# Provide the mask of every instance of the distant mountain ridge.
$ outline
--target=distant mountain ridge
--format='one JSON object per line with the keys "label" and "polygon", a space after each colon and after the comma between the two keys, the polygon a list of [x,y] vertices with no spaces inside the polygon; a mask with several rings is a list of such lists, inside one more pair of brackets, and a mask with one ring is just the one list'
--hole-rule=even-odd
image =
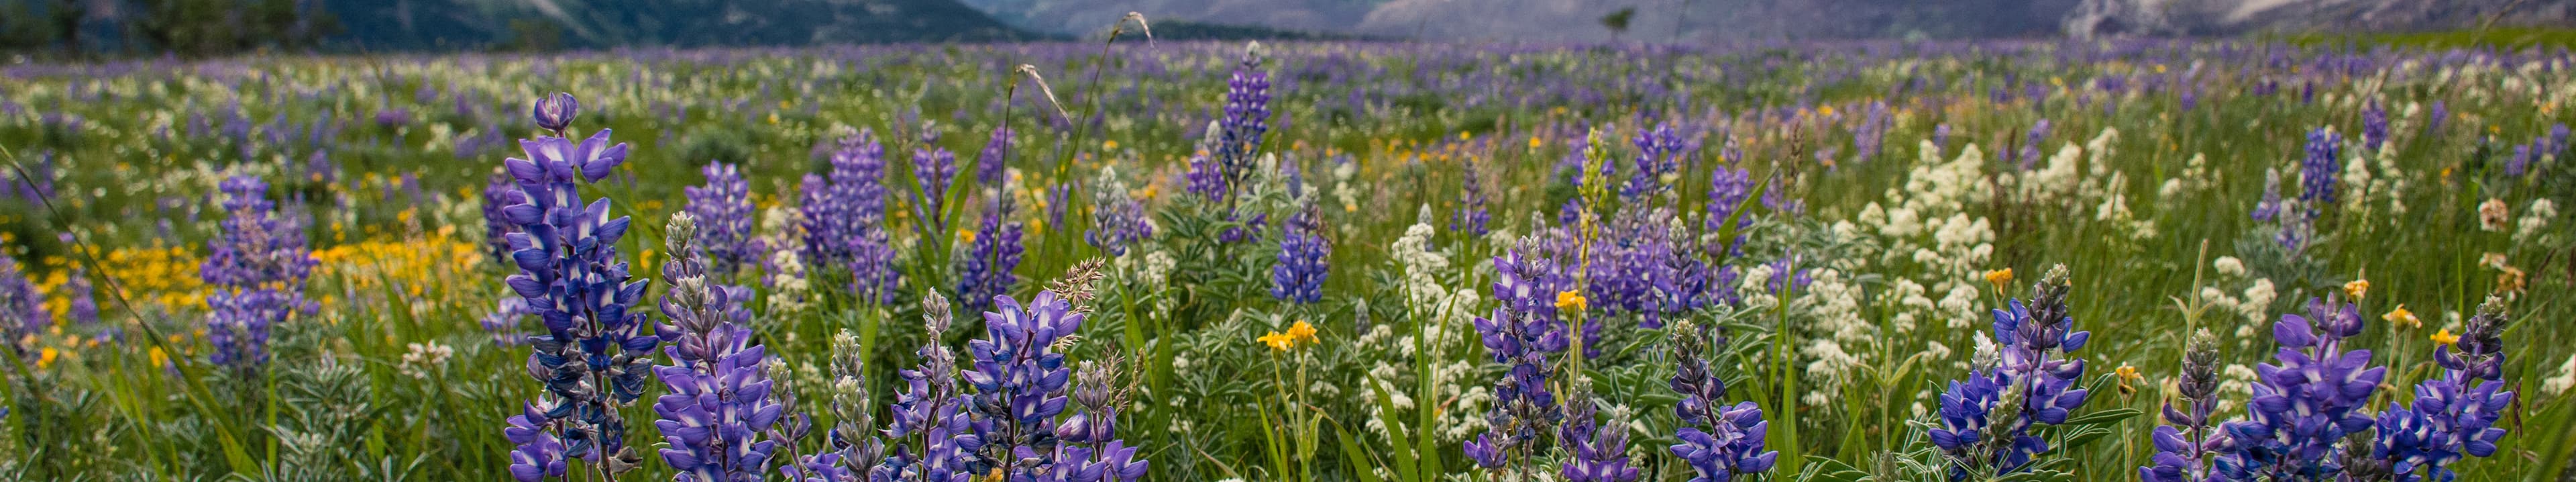
{"label": "distant mountain ridge", "polygon": [[2497,26],[2567,25],[2576,15],[2576,0],[2085,0],[2062,20],[2062,30],[2071,37],[2225,35],[2256,31],[2422,31]]}
{"label": "distant mountain ridge", "polygon": [[989,15],[953,0],[323,0],[320,5],[344,26],[343,33],[329,39],[333,47],[386,50],[509,48],[549,49],[630,46],[708,47],[713,46],[785,46],[850,43],[1013,41],[1047,38],[997,21]]}

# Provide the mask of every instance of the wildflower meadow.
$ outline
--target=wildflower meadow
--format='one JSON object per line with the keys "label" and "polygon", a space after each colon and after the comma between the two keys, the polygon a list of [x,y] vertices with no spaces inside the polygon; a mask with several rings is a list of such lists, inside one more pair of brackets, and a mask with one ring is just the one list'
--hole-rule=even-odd
{"label": "wildflower meadow", "polygon": [[1102,40],[1033,43],[157,59],[0,65],[0,345],[6,345],[0,479],[86,481],[853,481],[886,482],[2573,481],[2576,469],[2576,223],[2561,210],[2576,200],[2576,55],[2560,49],[2233,40],[1768,42],[1717,45],[1155,41],[1133,13]]}

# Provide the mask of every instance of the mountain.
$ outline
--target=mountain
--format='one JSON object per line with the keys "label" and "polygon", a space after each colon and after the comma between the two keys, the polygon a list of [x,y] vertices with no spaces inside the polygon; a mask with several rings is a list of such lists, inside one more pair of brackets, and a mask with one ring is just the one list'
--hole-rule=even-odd
{"label": "mountain", "polygon": [[708,46],[783,46],[848,43],[1005,41],[1044,38],[994,20],[991,16],[952,0],[322,0],[321,7],[343,26],[342,34],[326,43],[337,48],[391,50],[506,48],[593,48],[623,46],[703,47]]}
{"label": "mountain", "polygon": [[2258,31],[2322,31],[2351,32],[2424,31],[2506,25],[2566,25],[2576,17],[2576,0],[2086,0],[2062,21],[2066,34],[2077,37],[2140,35],[2219,35]]}
{"label": "mountain", "polygon": [[1033,31],[1066,35],[1089,35],[1105,29],[1127,11],[1140,12],[1156,23],[1179,21],[1209,24],[1254,25],[1280,30],[1363,36],[1369,38],[1459,41],[1591,42],[1615,38],[1599,21],[1604,15],[1627,8],[1637,12],[1628,30],[1617,38],[1650,41],[1711,41],[1829,39],[1915,36],[1941,38],[2056,36],[2059,20],[2081,0],[1328,0],[962,0],[1011,25]]}

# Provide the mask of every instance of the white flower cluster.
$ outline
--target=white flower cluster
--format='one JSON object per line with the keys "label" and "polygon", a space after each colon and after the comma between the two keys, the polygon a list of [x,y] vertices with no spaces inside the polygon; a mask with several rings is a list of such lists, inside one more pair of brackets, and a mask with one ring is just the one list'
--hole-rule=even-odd
{"label": "white flower cluster", "polygon": [[[1898,296],[1880,298],[1894,304],[1889,311],[1902,331],[1910,331],[1916,322],[1926,319],[1942,320],[1951,328],[1966,328],[1979,319],[1974,306],[1980,296],[1981,270],[1993,253],[1994,232],[1987,218],[1971,216],[1965,211],[1970,204],[1983,202],[1988,195],[1980,170],[1984,157],[1977,146],[1969,144],[1955,160],[1941,160],[1939,149],[1928,142],[1921,143],[1921,161],[1912,169],[1903,187],[1890,189],[1884,197],[1894,202],[1892,209],[1875,202],[1865,207],[1857,217],[1862,234],[1875,234],[1882,270],[1895,274],[1910,266],[1913,277],[1889,276],[1908,281],[1898,285]],[[1930,302],[1932,294],[1941,296],[1940,302]]]}
{"label": "white flower cluster", "polygon": [[1840,271],[1830,268],[1821,268],[1811,275],[1813,281],[1795,302],[1793,311],[1807,313],[1813,326],[1829,335],[1809,340],[1799,350],[1808,363],[1804,372],[1815,385],[1803,398],[1812,405],[1828,405],[1841,390],[1868,362],[1861,357],[1848,352],[1846,346],[1854,347],[1866,353],[1879,344],[1878,328],[1861,317],[1859,286],[1847,280]]}
{"label": "white flower cluster", "polygon": [[1742,298],[1742,304],[1746,310],[1755,312],[1766,311],[1778,306],[1779,301],[1775,295],[1769,291],[1768,284],[1775,271],[1770,265],[1761,264],[1746,268],[1739,282],[1738,290]]}
{"label": "white flower cluster", "polygon": [[2541,198],[2533,200],[2517,222],[2513,237],[2514,243],[2528,245],[2535,244],[2547,246],[2558,245],[2559,237],[2557,232],[2548,229],[2551,220],[2557,217],[2559,213],[2553,200],[2546,198]]}
{"label": "white flower cluster", "polygon": [[771,254],[772,272],[768,273],[767,283],[773,290],[766,299],[773,318],[790,319],[811,307],[810,296],[811,288],[806,276],[806,270],[794,249],[776,249]]}
{"label": "white flower cluster", "polygon": [[398,372],[416,379],[427,379],[455,353],[452,347],[432,341],[425,343],[410,343],[406,345],[408,352],[403,356],[398,368]]}
{"label": "white flower cluster", "polygon": [[[2132,234],[2131,239],[2151,239],[2159,234],[2152,222],[2139,219],[2126,202],[2129,182],[2125,174],[2111,169],[2120,132],[2115,128],[2107,127],[2080,147],[2071,142],[2064,146],[2037,171],[2018,177],[2009,174],[2002,176],[2024,202],[2072,210],[2089,209],[2095,221],[2109,223]],[[2185,185],[2177,179],[2166,182],[2159,192],[2177,194],[2188,188],[2206,188],[2211,181],[2195,180],[2196,185]],[[2185,167],[2188,178],[2191,167],[2205,161],[2196,155]]]}
{"label": "white flower cluster", "polygon": [[[2394,139],[2374,153],[2366,148],[2361,139],[2347,139],[2346,158],[2338,182],[2347,192],[2343,199],[2345,211],[2366,213],[2375,205],[2386,205],[2389,214],[2402,214],[2408,212],[2403,197],[2412,182],[2398,169]],[[2393,225],[2401,220],[2394,216],[2365,216],[2365,218],[2380,218]]]}
{"label": "white flower cluster", "polygon": [[1432,250],[1430,240],[1434,229],[1426,219],[1409,226],[1405,233],[1394,242],[1390,249],[1391,257],[1401,268],[1404,282],[1403,287],[1407,302],[1416,309],[1430,307],[1447,294],[1447,290],[1439,284],[1435,274],[1449,269],[1449,260],[1443,255]]}
{"label": "white flower cluster", "polygon": [[[1476,363],[1469,360],[1453,360],[1433,365],[1431,373],[1434,395],[1439,399],[1432,402],[1444,405],[1435,418],[1433,430],[1444,441],[1456,442],[1485,431],[1489,426],[1483,416],[1485,408],[1493,399],[1489,389],[1480,385],[1466,385],[1459,382],[1476,377]],[[1413,410],[1418,402],[1412,397],[1415,385],[1399,382],[1413,376],[1409,366],[1399,367],[1400,361],[1390,361],[1393,357],[1379,357],[1363,379],[1363,383],[1374,384],[1389,397],[1388,403],[1400,411]],[[1407,358],[1414,357],[1415,338],[1411,335],[1397,336],[1389,325],[1379,324],[1361,336],[1355,345],[1366,349],[1397,354]],[[1358,390],[1358,395],[1371,414],[1365,428],[1392,443],[1392,436],[1379,416],[1382,411],[1376,397],[1379,390]],[[1429,340],[1451,339],[1440,326],[1424,327]],[[1409,417],[1393,417],[1402,421]],[[1459,290],[1464,294],[1473,290]]]}
{"label": "white flower cluster", "polygon": [[[2269,333],[2270,308],[2278,298],[2275,284],[2267,278],[2255,278],[2249,281],[2240,292],[2232,293],[2220,287],[2247,276],[2248,272],[2242,261],[2234,257],[2220,257],[2212,262],[2212,268],[2218,275],[2215,282],[2198,288],[2197,293],[2198,302],[2215,313],[2236,315],[2242,319],[2232,331],[2240,349],[2249,349],[2259,336]],[[2225,317],[2207,317],[2213,326],[2222,327]],[[2225,333],[2231,330],[2212,330]]]}
{"label": "white flower cluster", "polygon": [[2206,155],[2196,152],[2185,164],[2180,174],[2169,178],[2161,185],[2158,191],[2159,196],[2165,199],[2179,199],[2185,196],[2205,191],[2213,187],[2223,184],[2223,173],[2213,172],[2207,167]]}

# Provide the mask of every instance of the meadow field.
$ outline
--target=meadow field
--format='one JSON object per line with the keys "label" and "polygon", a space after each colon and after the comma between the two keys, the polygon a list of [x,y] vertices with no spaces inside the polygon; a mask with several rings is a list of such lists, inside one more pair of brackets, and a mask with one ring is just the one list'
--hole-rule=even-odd
{"label": "meadow field", "polygon": [[1127,33],[1107,42],[142,60],[1,65],[0,326],[6,344],[0,479],[86,481],[608,480],[958,482],[1304,481],[1390,482],[2069,481],[2571,481],[2576,457],[2576,230],[2561,206],[2575,201],[2576,56],[2563,48],[2486,49],[2241,41],[1771,43],[1715,46],[1176,42]]}

